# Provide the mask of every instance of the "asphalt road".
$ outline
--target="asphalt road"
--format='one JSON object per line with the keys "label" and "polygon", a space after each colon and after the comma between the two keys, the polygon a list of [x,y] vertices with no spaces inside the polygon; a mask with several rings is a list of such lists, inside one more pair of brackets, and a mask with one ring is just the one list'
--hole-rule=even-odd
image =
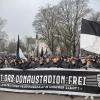
{"label": "asphalt road", "polygon": [[[71,98],[64,96],[56,95],[44,94],[46,95],[40,94],[30,94],[18,93],[14,93],[4,92],[0,92],[0,100],[72,100]],[[78,97],[78,96],[73,99],[74,100],[85,100],[84,97]],[[96,96],[95,100],[100,100],[99,96],[98,99]],[[88,100],[90,100],[89,98]]]}

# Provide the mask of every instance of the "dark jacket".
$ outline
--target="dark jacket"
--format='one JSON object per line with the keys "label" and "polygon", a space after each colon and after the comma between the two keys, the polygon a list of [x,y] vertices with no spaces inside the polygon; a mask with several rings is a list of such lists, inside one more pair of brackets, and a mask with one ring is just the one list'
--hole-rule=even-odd
{"label": "dark jacket", "polygon": [[23,65],[21,64],[17,64],[16,63],[15,68],[22,69],[23,69]]}
{"label": "dark jacket", "polygon": [[100,69],[100,63],[95,63],[95,68]]}
{"label": "dark jacket", "polygon": [[51,62],[51,67],[58,68],[60,67],[58,61],[57,63]]}
{"label": "dark jacket", "polygon": [[61,68],[70,68],[70,64],[67,62],[63,61],[61,64]]}
{"label": "dark jacket", "polygon": [[30,69],[30,62],[26,62],[22,64],[24,65],[23,69],[25,70],[26,69]]}
{"label": "dark jacket", "polygon": [[50,68],[51,66],[51,62],[47,62],[49,63],[44,63],[44,67],[46,68]]}
{"label": "dark jacket", "polygon": [[69,66],[71,66],[68,68],[72,69],[76,69],[79,68],[79,64],[77,63],[73,64],[71,62]]}
{"label": "dark jacket", "polygon": [[87,65],[86,64],[85,62],[84,64],[80,62],[79,64],[79,68],[81,68]]}
{"label": "dark jacket", "polygon": [[11,68],[10,64],[5,64],[4,63],[3,68]]}
{"label": "dark jacket", "polygon": [[10,63],[11,68],[15,68],[15,64],[14,63]]}
{"label": "dark jacket", "polygon": [[36,68],[35,63],[36,62],[32,62],[29,64],[29,68],[34,68],[32,69]]}
{"label": "dark jacket", "polygon": [[3,65],[5,64],[1,63],[0,64],[0,68],[3,68]]}
{"label": "dark jacket", "polygon": [[39,62],[38,67],[39,68],[44,68],[44,63],[42,63],[40,64]]}

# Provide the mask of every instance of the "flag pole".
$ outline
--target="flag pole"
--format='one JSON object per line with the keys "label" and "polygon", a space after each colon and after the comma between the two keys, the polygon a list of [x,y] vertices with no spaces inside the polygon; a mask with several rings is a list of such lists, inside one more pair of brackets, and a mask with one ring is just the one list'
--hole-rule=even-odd
{"label": "flag pole", "polygon": [[19,60],[20,59],[19,55],[19,51],[20,43],[19,36],[18,34],[17,46],[16,55],[16,59]]}

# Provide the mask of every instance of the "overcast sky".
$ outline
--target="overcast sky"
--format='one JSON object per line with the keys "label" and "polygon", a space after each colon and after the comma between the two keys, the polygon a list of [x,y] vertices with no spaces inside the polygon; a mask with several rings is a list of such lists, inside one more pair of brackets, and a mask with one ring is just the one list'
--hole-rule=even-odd
{"label": "overcast sky", "polygon": [[[24,38],[26,36],[30,36],[34,37],[35,35],[35,33],[32,26],[32,21],[33,23],[34,18],[38,11],[41,7],[46,7],[47,5],[48,4],[55,5],[61,1],[62,0],[0,0],[0,17],[2,17],[2,18],[7,20],[7,23],[4,29],[7,33],[9,35],[9,39],[15,38],[15,40],[18,34],[19,34],[21,38]],[[97,11],[100,11],[100,0],[90,0],[89,5],[92,8]]]}

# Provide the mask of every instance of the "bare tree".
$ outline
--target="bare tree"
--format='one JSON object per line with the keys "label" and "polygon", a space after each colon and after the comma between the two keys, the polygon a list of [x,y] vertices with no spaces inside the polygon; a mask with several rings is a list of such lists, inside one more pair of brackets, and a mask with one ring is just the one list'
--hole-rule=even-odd
{"label": "bare tree", "polygon": [[35,45],[32,37],[27,37],[25,38],[26,44],[25,42],[26,46],[26,51],[29,55],[29,53],[34,51],[33,50],[34,45]]}
{"label": "bare tree", "polygon": [[3,29],[6,23],[6,20],[3,20],[0,16],[0,51],[5,51],[6,50],[7,42],[8,35],[6,33]]}
{"label": "bare tree", "polygon": [[39,13],[38,13],[34,22],[33,23],[34,28],[35,26],[36,31],[38,34],[42,34],[43,37],[46,41],[52,52],[55,52],[58,45],[59,47],[60,45],[61,50],[64,50],[61,48],[64,48],[66,54],[68,53],[70,56],[71,54],[75,55],[76,51],[75,51],[77,46],[79,43],[79,39],[80,25],[82,17],[86,16],[91,10],[87,7],[88,0],[63,0],[57,5],[52,7],[48,6],[48,7],[44,9],[42,8]]}
{"label": "bare tree", "polygon": [[16,50],[17,46],[17,44],[15,40],[14,39],[10,41],[7,47],[8,54],[9,53],[16,53],[17,48]]}
{"label": "bare tree", "polygon": [[0,39],[7,39],[8,35],[6,33],[3,29],[6,24],[7,21],[5,20],[0,17]]}
{"label": "bare tree", "polygon": [[33,24],[34,28],[35,26],[36,31],[38,34],[42,34],[43,38],[43,40],[44,38],[46,42],[54,55],[55,51],[55,50],[57,46],[57,42],[56,44],[57,40],[56,42],[57,35],[56,32],[57,34],[56,28],[55,28],[57,23],[56,22],[57,19],[56,19],[55,15],[56,11],[56,7],[52,7],[48,6],[48,8],[44,9],[43,7],[41,10],[37,15],[35,20]]}
{"label": "bare tree", "polygon": [[[17,47],[17,40],[16,42],[13,38],[10,42],[9,40],[9,43],[6,49],[7,49],[8,53],[16,53]],[[23,52],[25,52],[26,51],[26,47],[24,43],[24,41],[23,43],[20,39],[20,44],[19,45]]]}
{"label": "bare tree", "polygon": [[75,52],[77,46],[79,42],[79,41],[80,25],[82,17],[86,16],[91,10],[92,9],[89,9],[87,5],[88,1],[86,0],[63,0],[59,5],[59,22],[58,20],[59,24],[57,25],[60,25],[59,32],[60,30],[61,36],[63,38],[61,38],[64,43],[64,45],[67,49],[68,51],[72,51],[73,55],[75,55],[76,50]]}

